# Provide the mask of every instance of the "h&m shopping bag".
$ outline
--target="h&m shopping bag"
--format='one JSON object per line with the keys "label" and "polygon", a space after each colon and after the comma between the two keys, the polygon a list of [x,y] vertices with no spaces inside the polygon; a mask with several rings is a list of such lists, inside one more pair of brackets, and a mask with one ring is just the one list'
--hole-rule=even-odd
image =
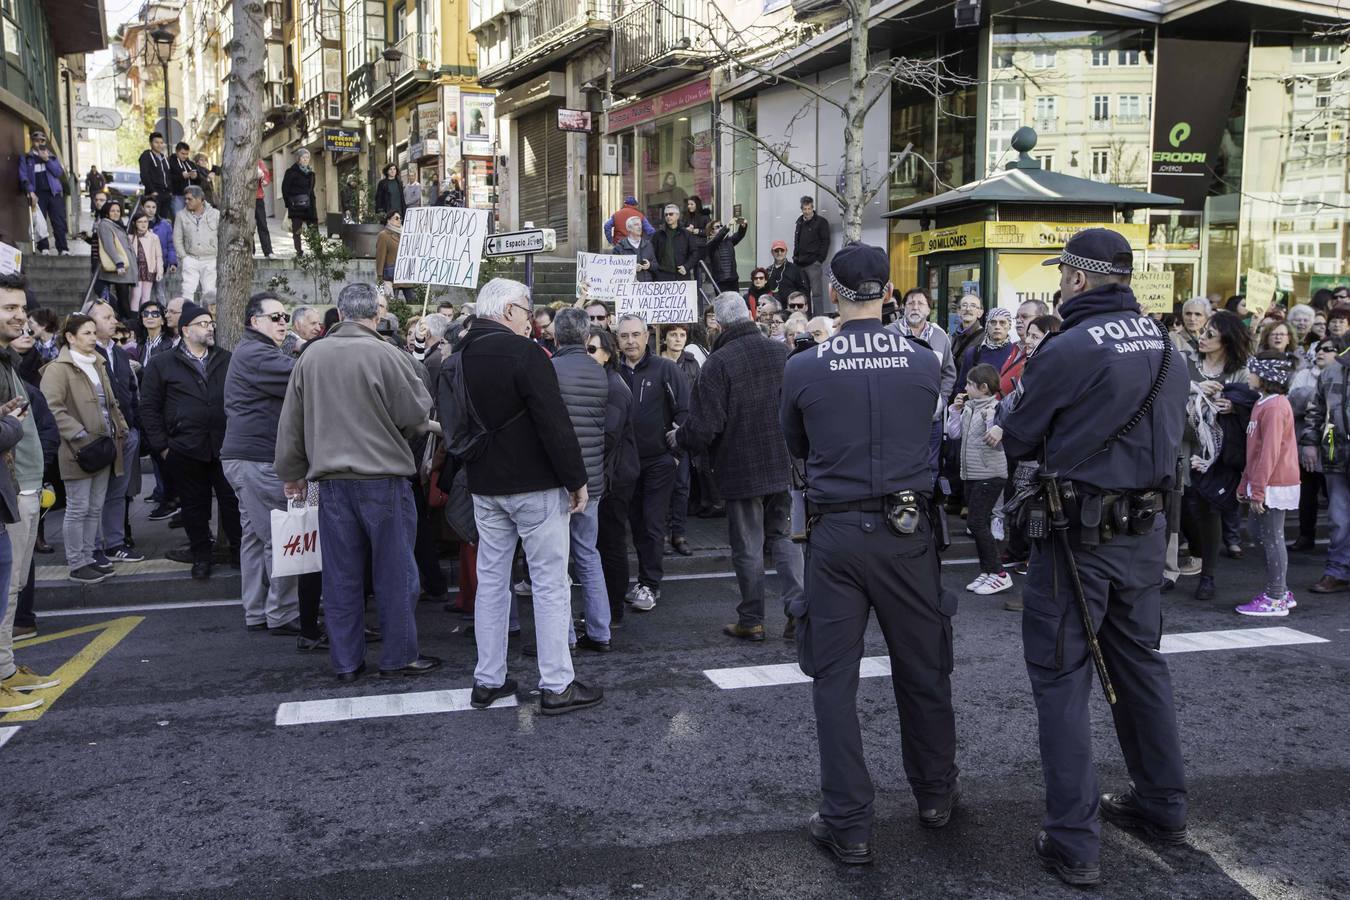
{"label": "h&m shopping bag", "polygon": [[322,567],[319,536],[319,513],[317,505],[291,502],[286,509],[271,511],[272,557],[272,577],[297,575],[320,571]]}

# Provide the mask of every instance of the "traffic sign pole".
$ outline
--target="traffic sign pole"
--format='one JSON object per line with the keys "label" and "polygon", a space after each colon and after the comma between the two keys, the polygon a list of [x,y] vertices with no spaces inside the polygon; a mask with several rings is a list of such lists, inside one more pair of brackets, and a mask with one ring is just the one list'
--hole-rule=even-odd
{"label": "traffic sign pole", "polygon": [[533,253],[525,255],[524,270],[524,277],[525,283],[533,298],[533,279],[534,275],[533,270]]}

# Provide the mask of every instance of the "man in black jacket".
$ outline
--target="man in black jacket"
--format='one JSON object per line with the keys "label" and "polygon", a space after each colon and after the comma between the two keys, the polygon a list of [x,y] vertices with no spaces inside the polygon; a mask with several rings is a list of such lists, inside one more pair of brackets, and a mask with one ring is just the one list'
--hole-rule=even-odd
{"label": "man in black jacket", "polygon": [[795,225],[793,261],[809,279],[812,315],[821,315],[829,313],[827,296],[824,285],[823,265],[829,254],[830,242],[830,227],[825,219],[816,214],[812,196],[802,196],[800,206],[801,214]]}
{"label": "man in black jacket", "polygon": [[630,524],[639,562],[639,580],[626,597],[636,611],[651,611],[660,597],[667,518],[678,463],[666,443],[666,433],[684,422],[688,412],[690,384],[674,362],[650,351],[647,342],[647,325],[641,317],[626,314],[618,321],[617,332],[620,355],[619,371],[629,388],[633,398],[632,419],[641,465],[629,512]]}
{"label": "man in black jacket", "polygon": [[274,635],[298,637],[300,650],[319,649],[320,636],[312,622],[310,635],[302,635],[299,619],[299,576],[272,576],[271,512],[288,508],[283,485],[273,466],[278,424],[295,358],[281,349],[290,318],[276,294],[262,293],[250,297],[245,312],[246,329],[230,360],[222,393],[227,426],[220,452],[222,468],[237,497],[240,508],[241,591],[246,628],[259,631],[265,628]]}
{"label": "man in black jacket", "polygon": [[185,208],[185,192],[188,187],[193,186],[201,187],[201,174],[190,155],[190,145],[181,141],[176,144],[175,153],[168,161],[170,176],[170,190],[172,191],[173,217],[176,218]]}
{"label": "man in black jacket", "polygon": [[657,262],[655,281],[687,280],[693,277],[693,247],[688,233],[680,227],[680,209],[674,204],[667,204],[664,209],[663,224],[652,237],[652,245]]}
{"label": "man in black jacket", "polygon": [[223,471],[220,453],[225,434],[224,386],[230,358],[229,352],[215,348],[215,324],[206,310],[192,302],[186,302],[179,321],[181,340],[173,351],[154,357],[147,369],[142,390],[141,415],[145,439],[151,450],[167,462],[180,496],[183,521],[190,543],[193,579],[205,579],[210,577],[212,549],[210,525],[212,491],[220,508],[221,524],[233,547],[240,547],[241,535],[238,501]]}
{"label": "man in black jacket", "polygon": [[139,159],[140,180],[143,187],[145,199],[156,199],[160,214],[169,219],[173,218],[171,179],[169,164],[166,153],[167,147],[164,136],[159,132],[152,132],[149,136],[150,147],[142,153]]}
{"label": "man in black jacket", "polygon": [[128,489],[133,479],[133,470],[140,462],[141,424],[138,413],[139,395],[137,379],[132,369],[130,357],[113,339],[118,323],[115,309],[108,302],[99,299],[91,307],[89,313],[96,326],[96,349],[105,360],[115,396],[128,424],[128,432],[123,448],[123,474],[110,476],[105,497],[99,536],[96,545],[95,560],[102,565],[112,562],[129,563],[143,561],[145,557],[126,546],[126,527],[129,503],[136,498],[128,496]]}
{"label": "man in black jacket", "polygon": [[809,300],[811,293],[810,281],[799,267],[787,258],[788,247],[785,241],[778,239],[771,242],[771,251],[773,263],[767,270],[766,288],[777,298],[788,298],[794,291],[806,294]]}
{"label": "man in black jacket", "polygon": [[618,427],[620,423],[608,416],[609,388],[607,373],[585,349],[589,334],[589,324],[585,311],[567,307],[557,313],[553,323],[557,345],[552,360],[566,410],[579,443],[587,476],[588,502],[583,510],[573,513],[570,518],[570,556],[574,572],[583,594],[586,632],[576,639],[576,647],[601,652],[610,651],[610,610],[600,556],[597,549],[598,509],[604,488],[606,444],[612,445],[619,435],[607,433],[608,426]]}
{"label": "man in black jacket", "polygon": [[[480,709],[516,692],[516,681],[506,676],[511,567],[517,543],[522,541],[531,572],[542,713],[550,716],[600,704],[604,693],[575,679],[567,640],[572,607],[567,572],[570,515],[584,511],[588,505],[587,469],[553,369],[545,352],[529,338],[533,312],[528,288],[517,282],[499,278],[490,280],[477,294],[475,323],[455,354],[443,364],[438,389],[438,405],[443,423],[463,422],[486,443],[481,452],[467,461],[467,486],[472,495],[478,532],[475,633],[478,655],[470,704]],[[456,386],[462,381],[468,407],[464,410]]]}
{"label": "man in black jacket", "polygon": [[[724,626],[723,633],[746,641],[764,640],[764,549],[767,538],[772,547],[785,607],[801,597],[803,586],[803,557],[800,547],[790,539],[789,458],[779,415],[784,368],[789,353],[786,344],[762,336],[739,293],[727,292],[718,296],[713,304],[722,333],[695,386],[686,423],[668,434],[670,446],[695,454],[710,448],[717,486],[726,503],[733,562],[742,598],[737,610],[739,622]],[[783,637],[794,637],[794,623],[790,616]]]}

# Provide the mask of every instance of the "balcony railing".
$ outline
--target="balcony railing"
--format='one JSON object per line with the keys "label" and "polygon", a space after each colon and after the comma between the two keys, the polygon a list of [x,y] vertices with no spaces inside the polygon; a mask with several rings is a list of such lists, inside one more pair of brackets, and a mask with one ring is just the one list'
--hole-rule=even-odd
{"label": "balcony railing", "polygon": [[510,37],[513,54],[523,54],[534,48],[566,33],[573,28],[592,21],[609,21],[612,16],[612,6],[610,0],[527,0],[510,20]]}
{"label": "balcony railing", "polygon": [[621,78],[660,61],[676,56],[696,57],[715,54],[717,47],[710,29],[722,34],[722,20],[709,0],[663,0],[643,3],[615,20],[614,25],[615,78]]}
{"label": "balcony railing", "polygon": [[420,69],[434,70],[440,67],[440,42],[435,30],[426,33],[416,32],[406,35],[394,45],[403,54],[397,63],[390,63],[382,58],[376,62],[374,74],[376,90],[392,79],[396,81],[413,71]]}

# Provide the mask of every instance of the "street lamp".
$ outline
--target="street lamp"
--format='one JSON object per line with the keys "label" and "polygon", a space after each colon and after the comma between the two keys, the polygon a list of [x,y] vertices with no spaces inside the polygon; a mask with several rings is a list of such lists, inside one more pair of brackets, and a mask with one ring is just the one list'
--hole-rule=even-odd
{"label": "street lamp", "polygon": [[161,65],[164,90],[164,130],[166,143],[170,142],[170,111],[168,63],[171,59],[175,35],[165,26],[161,25],[150,32],[156,58]]}
{"label": "street lamp", "polygon": [[403,52],[396,47],[388,47],[382,53],[382,57],[387,63],[391,93],[391,114],[389,134],[389,154],[391,163],[396,163],[396,116],[395,67],[403,57]]}

